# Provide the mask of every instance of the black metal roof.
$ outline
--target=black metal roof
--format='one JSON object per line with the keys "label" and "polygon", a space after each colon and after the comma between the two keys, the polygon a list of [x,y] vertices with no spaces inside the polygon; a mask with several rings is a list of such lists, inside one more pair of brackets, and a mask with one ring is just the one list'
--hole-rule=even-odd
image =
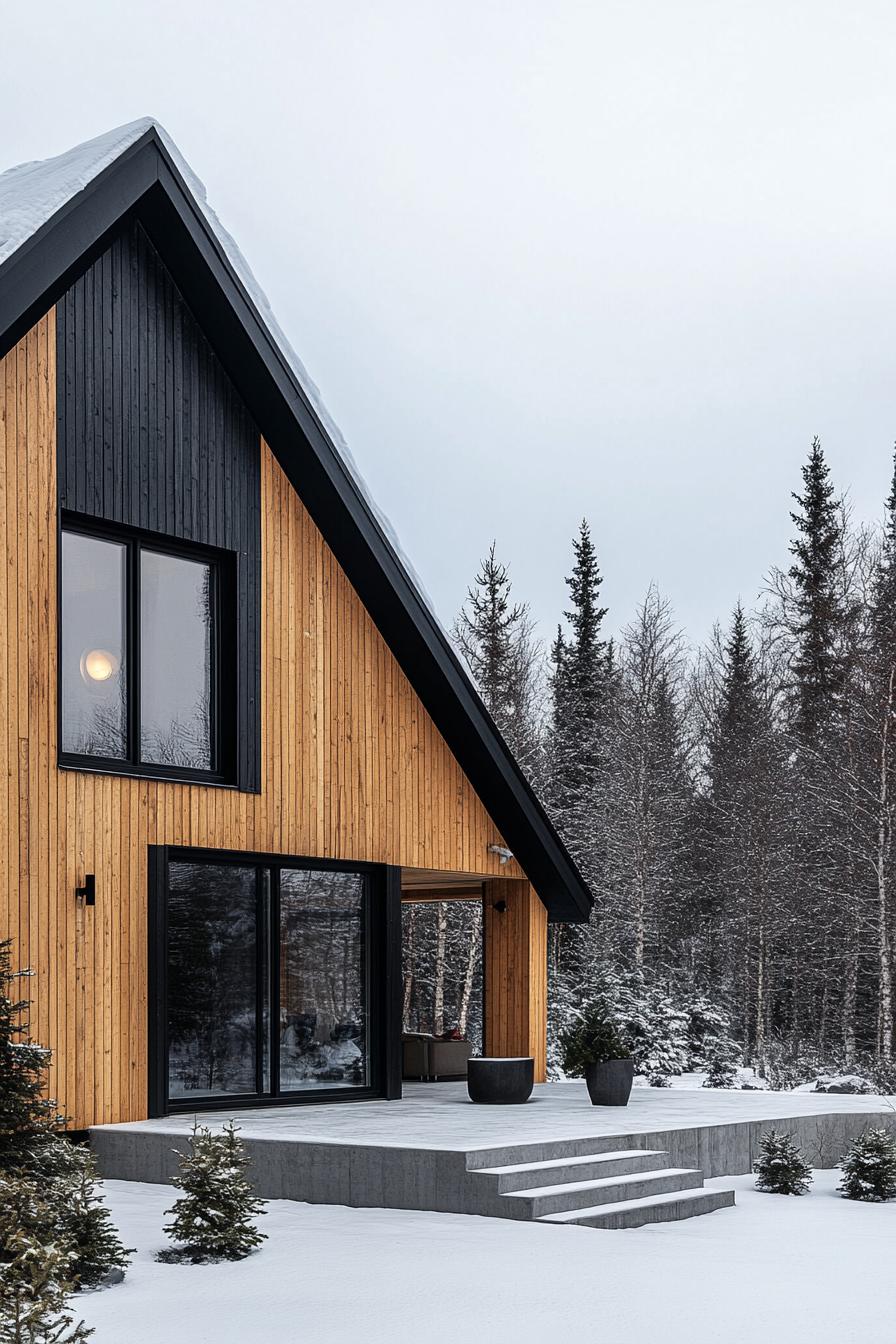
{"label": "black metal roof", "polygon": [[138,218],[160,253],[275,455],[517,860],[555,920],[578,922],[587,919],[592,903],[586,884],[494,723],[445,634],[407,570],[275,336],[234,267],[220,239],[155,125],[151,126],[29,235],[0,265],[0,358],[41,318],[85,268],[104,251],[126,219]]}

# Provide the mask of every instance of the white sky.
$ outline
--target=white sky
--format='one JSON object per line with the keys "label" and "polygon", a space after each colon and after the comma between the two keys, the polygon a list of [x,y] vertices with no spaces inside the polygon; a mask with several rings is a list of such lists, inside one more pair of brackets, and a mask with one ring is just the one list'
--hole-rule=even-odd
{"label": "white sky", "polygon": [[207,187],[212,204],[239,243],[446,621],[450,621],[492,536],[548,637],[564,603],[572,533],[583,513],[592,521],[614,628],[626,622],[651,578],[657,580],[695,640],[740,597],[751,602],[770,563],[787,561],[789,495],[813,433],[820,434],[839,486],[849,486],[857,514],[876,518],[887,490],[896,424],[896,8],[885,2],[574,3],[570,0],[385,0],[244,2],[45,0],[39,5],[2,5],[0,166],[48,156],[141,114],[159,117]]}

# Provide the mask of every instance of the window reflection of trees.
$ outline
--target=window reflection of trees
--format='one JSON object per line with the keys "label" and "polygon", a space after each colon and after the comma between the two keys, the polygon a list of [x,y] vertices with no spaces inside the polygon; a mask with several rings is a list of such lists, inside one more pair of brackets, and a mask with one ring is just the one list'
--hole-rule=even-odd
{"label": "window reflection of trees", "polygon": [[222,1093],[253,1093],[256,1089],[256,869],[183,864],[171,864],[168,914],[169,1092],[172,1097]]}
{"label": "window reflection of trees", "polygon": [[[192,710],[186,715],[168,711],[164,721],[148,722],[146,714],[141,725],[141,759],[146,762],[180,768],[210,770],[213,766],[212,695],[214,633],[213,628],[214,596],[214,578],[211,566],[203,565],[195,604],[193,630],[203,631],[204,654],[202,668],[198,670],[200,685]],[[170,660],[162,675],[176,680],[178,674],[179,636],[189,637],[191,630],[177,631],[176,622],[166,634],[170,643]],[[185,578],[195,566],[195,562],[173,562],[180,565]],[[192,680],[197,680],[197,668],[185,667],[182,674]],[[148,628],[143,631],[143,639],[153,638]],[[172,602],[170,610],[176,612],[176,605]]]}
{"label": "window reflection of trees", "polygon": [[360,875],[291,870],[281,872],[280,919],[280,1079],[283,1089],[316,1085],[362,1085],[367,1082],[367,1027],[364,1010],[363,945],[363,904],[364,882]]}
{"label": "window reflection of trees", "polygon": [[126,701],[123,672],[119,670],[116,679],[116,688],[113,703],[93,704],[88,713],[83,705],[67,702],[64,715],[67,726],[66,750],[83,755],[119,759],[126,755]]}
{"label": "window reflection of trees", "polygon": [[[257,1051],[263,1051],[263,1090],[270,1086],[268,1057],[270,985],[257,986],[257,966],[267,967],[271,950],[278,956],[280,1090],[366,1086],[369,1077],[365,928],[366,881],[361,875],[290,869],[281,870],[280,925],[273,950],[269,940],[270,869],[262,867],[263,901],[257,901],[257,868],[175,862],[170,865],[168,911],[168,996],[169,1094],[173,1099],[225,1094],[254,1093],[258,1087]],[[261,999],[263,1028],[259,1039],[257,1013]]]}

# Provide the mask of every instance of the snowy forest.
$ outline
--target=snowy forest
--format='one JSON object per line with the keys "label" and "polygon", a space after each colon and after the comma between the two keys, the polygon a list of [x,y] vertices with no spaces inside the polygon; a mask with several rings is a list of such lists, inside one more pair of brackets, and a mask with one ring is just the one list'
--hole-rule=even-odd
{"label": "snowy forest", "polygon": [[[496,722],[543,800],[594,893],[595,908],[588,926],[552,926],[549,951],[550,1053],[555,1074],[557,1033],[589,998],[607,999],[641,1036],[642,1069],[660,1085],[672,1073],[720,1062],[698,1057],[700,1039],[779,1086],[794,1086],[824,1069],[853,1069],[893,1091],[894,789],[896,785],[896,477],[882,481],[882,522],[872,525],[854,519],[815,439],[790,504],[793,531],[789,557],[765,576],[753,607],[734,602],[704,647],[690,647],[660,589],[653,585],[618,636],[610,638],[597,545],[586,519],[573,540],[566,611],[549,648],[538,638],[525,598],[512,590],[509,558],[489,549],[456,622],[454,636]],[[471,928],[468,917],[457,922],[457,974],[463,979]],[[416,967],[438,982],[431,960],[417,952]]]}

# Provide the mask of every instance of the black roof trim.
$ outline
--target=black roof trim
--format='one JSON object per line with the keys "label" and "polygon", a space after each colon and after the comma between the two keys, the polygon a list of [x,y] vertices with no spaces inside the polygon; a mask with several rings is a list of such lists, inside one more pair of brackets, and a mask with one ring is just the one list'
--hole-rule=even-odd
{"label": "black roof trim", "polygon": [[587,919],[592,901],[584,881],[496,727],[447,638],[402,563],[155,128],[150,127],[0,265],[0,357],[8,351],[61,296],[81,271],[103,252],[124,220],[136,215],[152,239],[283,468],[514,855],[546,905],[552,920],[579,922]]}

